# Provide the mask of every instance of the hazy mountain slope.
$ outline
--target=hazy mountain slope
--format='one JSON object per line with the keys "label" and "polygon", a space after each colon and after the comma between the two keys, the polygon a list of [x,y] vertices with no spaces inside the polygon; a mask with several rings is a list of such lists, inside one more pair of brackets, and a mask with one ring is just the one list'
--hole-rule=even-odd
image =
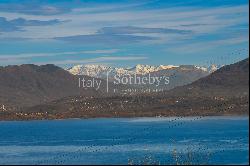
{"label": "hazy mountain slope", "polygon": [[192,65],[182,65],[180,66],[175,68],[160,70],[160,71],[149,73],[153,76],[166,76],[170,78],[170,81],[168,85],[161,85],[160,87],[166,90],[169,90],[179,86],[181,86],[189,84],[199,79],[209,75],[209,72],[203,69],[198,68]]}
{"label": "hazy mountain slope", "polygon": [[236,96],[249,96],[249,58],[246,59],[241,61],[234,64],[228,65],[223,67],[206,77],[200,79],[186,86],[176,88],[172,90],[165,93],[165,95],[186,96],[227,96],[227,97],[231,96],[235,97]]}
{"label": "hazy mountain slope", "polygon": [[85,90],[78,88],[78,78],[72,75],[66,71],[56,66],[52,65],[45,65],[41,66],[31,65],[23,65],[19,66],[9,66],[0,68],[0,104],[4,104],[10,107],[17,107],[30,106],[50,101],[64,97],[74,95],[79,95],[90,96],[95,95],[98,93],[91,89]]}

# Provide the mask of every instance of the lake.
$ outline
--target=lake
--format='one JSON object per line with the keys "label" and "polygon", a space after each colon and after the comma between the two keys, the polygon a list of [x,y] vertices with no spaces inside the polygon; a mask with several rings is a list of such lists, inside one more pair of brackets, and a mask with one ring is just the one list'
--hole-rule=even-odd
{"label": "lake", "polygon": [[4,121],[0,122],[0,164],[178,164],[249,164],[249,117],[190,117],[188,118],[111,118],[89,119],[50,120],[38,121]]}

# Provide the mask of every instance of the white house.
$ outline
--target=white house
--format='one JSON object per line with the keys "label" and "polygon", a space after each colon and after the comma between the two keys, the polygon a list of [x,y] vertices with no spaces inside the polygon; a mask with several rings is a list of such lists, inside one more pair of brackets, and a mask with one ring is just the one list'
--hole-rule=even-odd
{"label": "white house", "polygon": [[6,110],[4,103],[0,109],[3,113],[4,110],[5,112]]}

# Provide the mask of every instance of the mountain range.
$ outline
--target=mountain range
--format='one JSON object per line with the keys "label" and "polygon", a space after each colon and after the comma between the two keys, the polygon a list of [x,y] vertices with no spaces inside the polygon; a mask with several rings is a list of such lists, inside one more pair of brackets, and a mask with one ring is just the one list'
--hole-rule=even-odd
{"label": "mountain range", "polygon": [[[158,116],[201,116],[228,115],[242,115],[249,114],[249,58],[236,63],[222,67],[209,75],[187,85],[176,87],[174,89],[162,92],[122,97],[110,98],[100,98],[89,100],[88,99],[89,107],[96,105],[93,103],[101,103],[97,105],[104,111],[98,111],[97,109],[93,109],[90,113],[86,113],[86,106],[85,109],[85,114],[81,115],[84,117],[97,117],[101,116],[114,117],[112,116],[119,117]],[[58,105],[64,105],[65,100],[60,100],[59,102],[55,102],[52,106],[56,109]],[[79,105],[87,100],[80,98],[79,97],[76,103]],[[72,107],[72,105],[68,105],[66,108]],[[67,116],[73,116],[75,115],[69,114]],[[81,114],[81,111],[77,112]]]}
{"label": "mountain range", "polygon": [[[222,67],[205,77],[200,78],[192,83],[161,92],[138,94],[115,94],[108,96],[99,93],[93,89],[83,90],[75,89],[75,82],[79,76],[75,76],[64,70],[53,65],[38,66],[30,65],[13,66],[0,68],[0,79],[1,103],[5,103],[20,104],[23,108],[10,110],[8,106],[0,109],[1,119],[17,120],[32,119],[51,119],[74,118],[109,117],[134,117],[143,116],[147,117],[158,116],[201,116],[224,115],[249,115],[249,58],[236,63]],[[83,76],[91,80],[93,77]]]}
{"label": "mountain range", "polygon": [[65,70],[70,72],[71,74],[76,75],[85,75],[98,78],[106,78],[108,72],[112,75],[123,75],[130,74],[145,75],[145,74],[158,72],[164,70],[177,70],[185,68],[189,68],[199,70],[206,72],[211,73],[215,71],[220,67],[216,65],[212,65],[208,67],[201,67],[193,65],[183,65],[179,66],[173,65],[158,65],[160,66],[145,65],[139,64],[133,67],[124,68],[120,67],[115,67],[103,65],[98,65],[92,64],[94,65],[77,65]]}
{"label": "mountain range", "polygon": [[151,76],[160,78],[161,77],[169,77],[169,82],[166,86],[162,81],[159,86],[154,84],[141,85],[131,84],[129,85],[136,89],[140,88],[146,90],[150,89],[153,90],[157,89],[162,91],[165,90],[169,90],[174,88],[178,86],[182,86],[193,82],[201,78],[206,76],[215,71],[220,67],[212,64],[210,67],[201,67],[193,65],[182,65],[178,66],[172,65],[158,65],[160,66],[144,65],[139,64],[134,67],[128,68],[120,68],[102,65],[80,65],[74,66],[66,70],[75,75],[84,75],[97,78],[108,80],[112,83],[115,79],[116,76],[123,77],[135,76],[142,77],[147,77]]}

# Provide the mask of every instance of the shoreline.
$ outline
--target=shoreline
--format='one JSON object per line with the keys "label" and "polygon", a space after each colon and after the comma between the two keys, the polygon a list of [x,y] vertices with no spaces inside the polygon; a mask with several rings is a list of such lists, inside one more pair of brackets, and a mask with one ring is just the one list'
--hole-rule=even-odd
{"label": "shoreline", "polygon": [[192,118],[198,120],[207,119],[205,120],[218,118],[218,120],[228,119],[233,118],[243,118],[247,120],[248,119],[249,121],[249,115],[245,114],[247,115],[217,115],[199,116],[164,116],[160,117],[154,116],[149,117],[145,116],[131,117],[98,117],[80,118],[74,118],[52,119],[33,119],[15,120],[0,120],[0,124],[2,122],[24,122],[41,121],[59,121],[76,120],[89,120],[106,119],[132,119],[130,120],[137,119],[176,119],[176,121],[180,120],[184,120],[188,118]]}

